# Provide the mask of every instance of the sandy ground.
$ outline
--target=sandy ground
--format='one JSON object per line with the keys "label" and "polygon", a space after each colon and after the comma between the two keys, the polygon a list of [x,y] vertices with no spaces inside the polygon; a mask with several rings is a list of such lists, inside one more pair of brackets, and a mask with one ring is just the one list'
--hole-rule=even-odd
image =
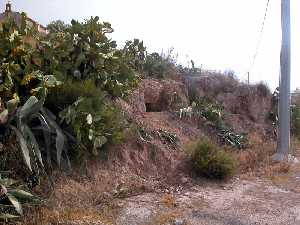
{"label": "sandy ground", "polygon": [[293,179],[293,185],[291,185],[285,180],[284,184],[279,185],[270,180],[257,178],[245,179],[236,178],[225,184],[204,182],[187,189],[179,187],[170,187],[162,191],[141,194],[133,197],[116,199],[113,200],[113,205],[118,209],[112,220],[108,223],[100,220],[83,218],[75,221],[63,221],[57,224],[70,225],[170,225],[300,225],[300,189],[295,187],[300,187],[300,179],[296,180],[297,174],[288,175],[288,179]]}
{"label": "sandy ground", "polygon": [[163,224],[212,225],[290,225],[295,225],[300,224],[300,194],[293,191],[278,187],[269,182],[260,180],[259,179],[250,181],[236,179],[233,183],[224,185],[223,187],[207,187],[197,186],[178,194],[168,195],[170,194],[147,194],[127,199],[124,204],[124,207],[119,216],[116,220],[116,224],[129,225]]}

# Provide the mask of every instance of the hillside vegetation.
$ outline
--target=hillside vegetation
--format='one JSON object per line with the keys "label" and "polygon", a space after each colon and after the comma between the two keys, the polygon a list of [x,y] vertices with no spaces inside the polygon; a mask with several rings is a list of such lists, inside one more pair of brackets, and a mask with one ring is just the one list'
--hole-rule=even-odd
{"label": "hillside vegetation", "polygon": [[[57,20],[48,25],[48,35],[42,35],[28,26],[23,13],[23,20],[20,27],[10,17],[0,25],[0,195],[0,219],[7,221],[15,218],[23,214],[22,204],[42,204],[44,200],[34,195],[45,194],[39,187],[55,187],[56,178],[55,171],[64,171],[67,175],[77,170],[82,174],[88,174],[95,159],[97,164],[103,163],[103,159],[113,166],[127,167],[140,175],[156,171],[157,176],[166,176],[177,170],[177,165],[182,166],[179,173],[188,173],[189,169],[194,170],[195,174],[222,179],[232,176],[238,167],[237,159],[245,152],[252,148],[253,133],[259,136],[261,142],[276,139],[276,116],[272,110],[276,105],[276,97],[272,96],[267,86],[263,84],[247,85],[238,81],[233,74],[213,73],[195,67],[193,61],[190,69],[177,64],[172,51],[167,54],[148,53],[143,41],[136,39],[129,41],[121,48],[108,36],[114,31],[109,23],[101,22],[98,17],[92,17],[84,22],[72,21],[69,25]],[[299,120],[299,108],[293,107],[293,133],[299,137],[299,127],[294,122]],[[190,157],[186,150],[185,145],[193,140],[199,140]],[[261,155],[257,154],[250,159],[254,162]],[[32,37],[36,42],[27,42],[27,37]]]}

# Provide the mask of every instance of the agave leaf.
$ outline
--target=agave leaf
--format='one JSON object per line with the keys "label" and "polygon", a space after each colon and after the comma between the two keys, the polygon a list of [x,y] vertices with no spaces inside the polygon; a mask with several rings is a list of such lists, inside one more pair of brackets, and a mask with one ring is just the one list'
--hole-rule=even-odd
{"label": "agave leaf", "polygon": [[4,220],[15,219],[19,217],[19,216],[14,215],[12,214],[0,213],[0,219]]}
{"label": "agave leaf", "polygon": [[57,133],[56,139],[56,143],[57,157],[58,164],[60,167],[62,154],[64,147],[65,141],[65,137],[63,133],[58,129],[56,129]]}
{"label": "agave leaf", "polygon": [[46,147],[47,159],[48,166],[52,167],[51,158],[51,145],[50,147],[51,141],[51,132],[52,132],[50,127],[47,122],[44,116],[40,113],[39,112],[38,117],[41,123],[41,129],[43,133],[45,143]]}
{"label": "agave leaf", "polygon": [[51,119],[55,121],[56,120],[56,116],[49,110],[47,108],[43,107],[42,109],[44,110]]}
{"label": "agave leaf", "polygon": [[43,169],[44,167],[44,166],[41,153],[39,146],[39,144],[38,144],[36,139],[30,128],[26,125],[24,125],[25,129],[24,130],[27,134],[30,139],[31,145],[34,151],[35,155],[37,158],[39,162]]}
{"label": "agave leaf", "polygon": [[21,215],[23,214],[22,206],[21,205],[17,198],[9,193],[8,192],[7,197],[11,203],[14,207],[17,213]]}
{"label": "agave leaf", "polygon": [[0,113],[0,124],[5,124],[6,123],[8,119],[8,115],[9,113],[7,109],[6,109]]}
{"label": "agave leaf", "polygon": [[28,118],[32,115],[38,113],[41,108],[42,104],[39,101],[35,96],[31,96],[20,109],[18,113],[19,120],[27,119]]}
{"label": "agave leaf", "polygon": [[10,190],[9,194],[13,195],[13,196],[19,200],[19,202],[26,203],[37,203],[35,204],[41,203],[41,199],[39,199],[39,198],[35,196],[30,193],[23,190],[17,189],[13,189],[15,190]]}
{"label": "agave leaf", "polygon": [[30,153],[25,139],[24,138],[24,137],[20,131],[15,127],[11,125],[10,127],[16,134],[18,141],[19,141],[22,152],[22,155],[24,159],[25,163],[31,172],[32,172],[31,162],[30,157]]}
{"label": "agave leaf", "polygon": [[54,122],[56,121],[51,119],[51,114],[50,116],[45,108],[42,108],[42,113],[45,119],[51,128],[55,130],[56,134],[56,151],[57,162],[60,167],[61,164],[62,152],[65,151],[67,157],[67,153],[65,148],[67,143],[66,138],[63,132],[56,122]]}
{"label": "agave leaf", "polygon": [[[12,205],[0,204],[0,210],[3,209],[7,209],[14,208]],[[6,199],[6,198],[5,197],[5,199]]]}
{"label": "agave leaf", "polygon": [[0,178],[0,184],[5,186],[8,187],[9,187],[17,183],[18,182],[12,179],[4,178]]}
{"label": "agave leaf", "polygon": [[11,99],[13,100],[9,100],[6,105],[7,105],[8,113],[11,114],[17,109],[18,104],[18,100],[16,99]]}

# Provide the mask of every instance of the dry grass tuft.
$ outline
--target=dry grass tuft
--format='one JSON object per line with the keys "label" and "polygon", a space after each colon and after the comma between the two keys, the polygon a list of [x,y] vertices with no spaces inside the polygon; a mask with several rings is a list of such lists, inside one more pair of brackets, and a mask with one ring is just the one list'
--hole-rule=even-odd
{"label": "dry grass tuft", "polygon": [[177,206],[176,199],[174,195],[170,194],[167,194],[163,196],[160,202],[160,203],[166,207],[171,208],[173,208]]}
{"label": "dry grass tuft", "polygon": [[174,224],[175,220],[179,218],[180,218],[180,212],[177,208],[177,210],[173,210],[166,212],[159,213],[155,215],[153,219],[153,223],[151,224],[159,225],[163,225]]}
{"label": "dry grass tuft", "polygon": [[271,157],[275,151],[276,147],[276,145],[274,142],[270,141],[269,142],[261,139],[258,135],[254,133],[248,135],[250,145],[249,146],[245,151],[242,151],[236,154],[239,160],[240,168],[241,173],[242,172],[252,172],[256,173],[260,172],[265,169],[263,168],[268,168],[272,163]]}

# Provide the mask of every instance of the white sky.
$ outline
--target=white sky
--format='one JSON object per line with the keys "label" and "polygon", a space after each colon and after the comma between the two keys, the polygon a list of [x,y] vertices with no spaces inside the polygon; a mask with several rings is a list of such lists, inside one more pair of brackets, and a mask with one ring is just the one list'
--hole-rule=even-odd
{"label": "white sky", "polygon": [[[45,25],[51,21],[59,19],[69,22],[72,18],[80,20],[94,16],[99,16],[101,20],[110,22],[115,30],[113,37],[120,45],[126,40],[137,38],[144,40],[148,50],[160,52],[173,47],[179,55],[179,59],[183,64],[192,58],[199,67],[202,63],[204,68],[220,70],[231,69],[235,70],[240,79],[246,79],[246,73],[249,69],[255,50],[267,0],[151,0],[27,0],[12,0],[13,11],[24,11],[32,18]],[[272,89],[278,85],[280,42],[281,38],[280,25],[280,0],[271,0],[263,38],[255,65],[250,77],[250,82],[266,81]],[[300,0],[291,0],[292,22],[292,90],[300,86]],[[5,1],[1,0],[0,7],[4,9]]]}

